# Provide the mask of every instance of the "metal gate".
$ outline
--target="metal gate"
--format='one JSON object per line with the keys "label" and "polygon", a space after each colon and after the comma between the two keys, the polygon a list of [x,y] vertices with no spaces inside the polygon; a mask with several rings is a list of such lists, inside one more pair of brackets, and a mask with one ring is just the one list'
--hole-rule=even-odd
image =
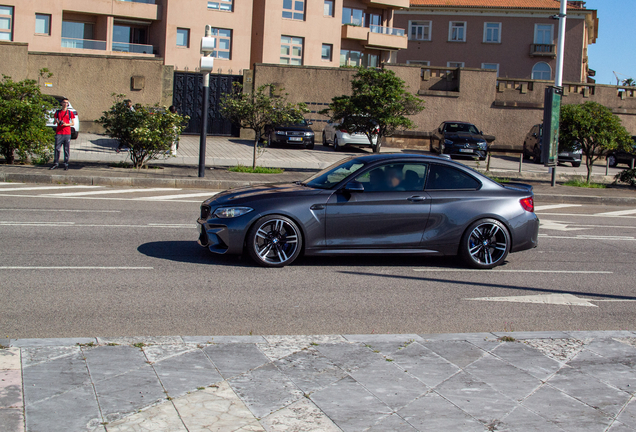
{"label": "metal gate", "polygon": [[[203,77],[201,73],[185,72],[174,72],[173,104],[179,113],[190,116],[189,123],[183,133],[188,134],[199,134],[201,127],[201,115],[203,99]],[[212,135],[239,136],[240,128],[221,116],[219,106],[222,95],[231,91],[234,82],[242,83],[244,77],[237,75],[230,75],[210,74],[210,89],[208,103],[208,123],[207,134]]]}

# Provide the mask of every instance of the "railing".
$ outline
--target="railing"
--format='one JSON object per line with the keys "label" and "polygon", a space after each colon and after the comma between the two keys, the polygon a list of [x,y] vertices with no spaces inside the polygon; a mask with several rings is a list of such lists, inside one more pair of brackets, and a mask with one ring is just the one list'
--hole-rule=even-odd
{"label": "railing", "polygon": [[61,38],[61,46],[64,48],[88,49],[97,50],[106,50],[106,41],[83,39],[65,38]]}
{"label": "railing", "polygon": [[370,32],[375,33],[390,35],[397,36],[405,36],[405,29],[386,27],[375,25],[370,25],[369,30],[370,28]]}
{"label": "railing", "polygon": [[549,56],[553,57],[556,56],[555,49],[555,44],[530,44],[530,56]]}
{"label": "railing", "polygon": [[117,52],[123,52],[143,54],[153,54],[154,50],[154,46],[150,45],[127,43],[113,42],[112,47],[112,51]]}
{"label": "railing", "polygon": [[117,0],[119,1],[130,2],[139,3],[152,4],[156,4],[155,1],[156,0]]}

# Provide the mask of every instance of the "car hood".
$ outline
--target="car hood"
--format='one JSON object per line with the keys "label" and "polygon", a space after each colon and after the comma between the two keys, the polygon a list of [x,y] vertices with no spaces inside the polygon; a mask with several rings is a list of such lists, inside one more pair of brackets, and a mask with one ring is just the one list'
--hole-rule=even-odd
{"label": "car hood", "polygon": [[206,200],[204,204],[216,205],[239,204],[245,204],[255,200],[264,199],[276,199],[284,197],[304,195],[314,195],[320,193],[321,190],[308,187],[295,183],[279,183],[277,184],[267,184],[243,187],[224,191]]}
{"label": "car hood", "polygon": [[289,126],[277,126],[273,128],[274,130],[281,131],[296,131],[311,132],[312,130],[310,127],[306,126],[295,125],[291,125]]}
{"label": "car hood", "polygon": [[482,135],[478,135],[467,133],[459,133],[448,133],[444,134],[444,138],[450,140],[454,142],[459,142],[466,143],[464,142],[474,143],[486,141]]}

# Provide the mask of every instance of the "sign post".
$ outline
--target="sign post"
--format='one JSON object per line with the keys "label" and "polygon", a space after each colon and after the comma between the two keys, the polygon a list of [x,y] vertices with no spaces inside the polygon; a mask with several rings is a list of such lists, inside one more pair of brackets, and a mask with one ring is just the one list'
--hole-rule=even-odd
{"label": "sign post", "polygon": [[552,176],[552,186],[555,186],[556,180],[556,168],[558,160],[558,153],[559,131],[560,119],[561,101],[563,92],[561,88],[551,86],[545,89],[544,112],[542,138],[542,160],[545,166],[551,168]]}
{"label": "sign post", "polygon": [[205,37],[202,38],[201,49],[202,56],[200,62],[200,69],[203,74],[203,99],[202,104],[200,142],[199,155],[199,162],[198,177],[205,177],[205,160],[207,133],[208,108],[209,90],[209,83],[210,73],[212,72],[214,59],[210,56],[214,50],[215,42],[215,38],[211,37],[211,27],[206,24],[205,33]]}

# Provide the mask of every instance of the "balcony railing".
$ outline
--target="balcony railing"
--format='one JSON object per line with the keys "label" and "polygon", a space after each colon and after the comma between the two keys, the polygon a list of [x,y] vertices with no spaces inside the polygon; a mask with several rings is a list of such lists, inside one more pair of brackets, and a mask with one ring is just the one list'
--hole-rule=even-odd
{"label": "balcony railing", "polygon": [[130,2],[139,3],[152,4],[156,4],[155,1],[156,0],[120,0],[118,1]]}
{"label": "balcony railing", "polygon": [[404,29],[396,28],[385,27],[376,25],[370,25],[369,28],[372,33],[376,33],[388,35],[399,36],[405,36],[405,31]]}
{"label": "balcony railing", "polygon": [[555,48],[555,44],[530,44],[530,56],[539,56],[556,57]]}
{"label": "balcony railing", "polygon": [[106,41],[83,39],[65,38],[61,38],[61,46],[64,48],[88,49],[95,50],[106,50]]}
{"label": "balcony railing", "polygon": [[122,52],[142,54],[153,54],[154,48],[152,45],[136,44],[131,43],[127,43],[113,42],[112,47],[112,51],[117,52]]}

